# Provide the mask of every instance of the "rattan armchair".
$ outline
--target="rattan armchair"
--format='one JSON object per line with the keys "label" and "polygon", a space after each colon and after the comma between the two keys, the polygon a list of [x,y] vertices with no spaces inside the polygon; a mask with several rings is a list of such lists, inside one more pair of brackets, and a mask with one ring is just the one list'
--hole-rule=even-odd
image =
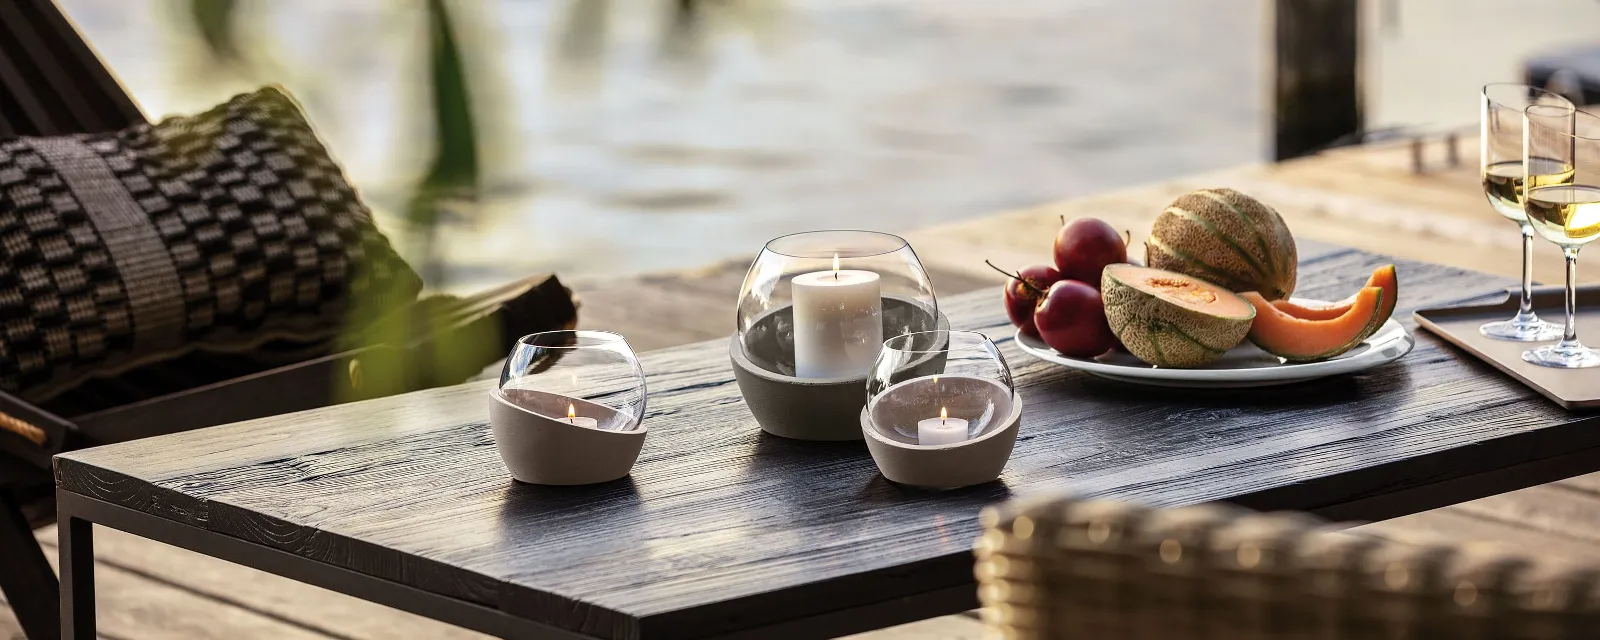
{"label": "rattan armchair", "polygon": [[[144,364],[45,399],[17,397],[0,391],[0,593],[29,639],[59,638],[58,581],[31,529],[54,520],[53,454],[78,448],[102,445],[464,381],[503,357],[510,340],[522,334],[574,326],[577,302],[554,275],[533,276],[469,297],[429,295],[338,339],[266,341],[249,349],[227,353],[196,351]],[[111,132],[145,122],[144,115],[52,0],[0,0],[0,139]],[[19,217],[12,201],[0,202],[0,221]],[[0,355],[6,354],[9,335],[0,337]]]}
{"label": "rattan armchair", "polygon": [[1403,543],[1353,533],[1301,514],[1259,514],[1219,505],[1151,510],[1123,503],[1062,499],[994,507],[984,513],[985,531],[975,545],[982,615],[993,637],[1011,639],[1259,639],[1483,639],[1550,640],[1600,637],[1600,569],[1505,551],[1489,545]]}

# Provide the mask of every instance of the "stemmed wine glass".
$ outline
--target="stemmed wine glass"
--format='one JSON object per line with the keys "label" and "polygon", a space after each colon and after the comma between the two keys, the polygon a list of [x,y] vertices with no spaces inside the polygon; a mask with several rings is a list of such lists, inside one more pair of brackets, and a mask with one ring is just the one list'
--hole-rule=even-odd
{"label": "stemmed wine glass", "polygon": [[1483,86],[1480,97],[1480,137],[1482,182],[1488,200],[1496,212],[1520,225],[1523,239],[1521,298],[1518,315],[1509,320],[1486,323],[1480,327],[1481,334],[1492,338],[1515,341],[1541,341],[1558,339],[1562,333],[1562,326],[1541,320],[1532,309],[1533,245],[1535,231],[1527,219],[1522,202],[1525,171],[1523,164],[1524,111],[1532,105],[1548,105],[1573,109],[1571,103],[1559,95],[1523,84],[1495,83]]}
{"label": "stemmed wine glass", "polygon": [[1568,106],[1534,104],[1525,109],[1524,166],[1526,170],[1524,207],[1528,221],[1538,233],[1562,249],[1566,262],[1565,329],[1559,343],[1543,346],[1524,352],[1524,360],[1542,366],[1565,368],[1584,368],[1600,366],[1600,354],[1578,342],[1576,320],[1576,266],[1580,248],[1600,236],[1600,117]]}

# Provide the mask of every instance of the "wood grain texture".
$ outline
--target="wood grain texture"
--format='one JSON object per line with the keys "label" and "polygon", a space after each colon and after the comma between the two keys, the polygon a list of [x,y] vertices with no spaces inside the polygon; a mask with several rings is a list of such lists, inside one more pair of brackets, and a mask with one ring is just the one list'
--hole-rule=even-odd
{"label": "wood grain texture", "polygon": [[[1125,497],[1162,505],[1231,498],[1274,508],[1318,510],[1404,487],[1418,487],[1600,445],[1600,432],[1426,335],[1404,361],[1366,373],[1275,390],[1246,392],[1165,392],[1156,404],[1149,390],[1107,382],[1031,360],[1015,349],[992,291],[952,297],[942,305],[957,326],[989,331],[1010,360],[1029,410],[1012,462],[997,483],[951,492],[912,491],[883,481],[861,445],[788,441],[760,434],[729,377],[724,341],[644,353],[651,388],[650,437],[631,478],[594,487],[548,488],[513,484],[505,473],[484,425],[486,384],[463,385],[65,454],[57,459],[57,481],[66,489],[600,637],[680,637],[736,630],[971,583],[969,548],[980,507],[1008,498],[1060,491]],[[1443,266],[1401,262],[1401,319],[1415,306],[1435,304],[1506,286],[1505,280]],[[1353,250],[1307,253],[1299,291],[1312,297],[1341,297],[1386,259]]]}

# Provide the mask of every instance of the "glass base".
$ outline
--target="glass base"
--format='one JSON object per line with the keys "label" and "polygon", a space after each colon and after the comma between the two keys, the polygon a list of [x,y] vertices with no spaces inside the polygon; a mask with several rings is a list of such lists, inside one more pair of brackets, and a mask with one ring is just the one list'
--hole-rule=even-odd
{"label": "glass base", "polygon": [[1479,327],[1479,331],[1484,336],[1499,340],[1527,342],[1558,340],[1563,337],[1564,325],[1544,321],[1531,313],[1526,319],[1519,317],[1510,320],[1486,323]]}
{"label": "glass base", "polygon": [[1531,363],[1542,366],[1560,368],[1581,368],[1600,367],[1600,353],[1593,349],[1583,347],[1580,343],[1571,346],[1549,345],[1523,352],[1523,359]]}

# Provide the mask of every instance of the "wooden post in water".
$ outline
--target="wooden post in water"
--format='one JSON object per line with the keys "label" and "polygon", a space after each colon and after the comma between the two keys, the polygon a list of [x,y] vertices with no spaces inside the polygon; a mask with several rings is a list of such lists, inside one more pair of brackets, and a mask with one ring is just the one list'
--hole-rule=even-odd
{"label": "wooden post in water", "polygon": [[1358,11],[1359,0],[1273,0],[1274,47],[1273,94],[1274,114],[1273,156],[1275,160],[1284,160],[1316,151],[1363,129],[1363,114],[1359,80]]}

